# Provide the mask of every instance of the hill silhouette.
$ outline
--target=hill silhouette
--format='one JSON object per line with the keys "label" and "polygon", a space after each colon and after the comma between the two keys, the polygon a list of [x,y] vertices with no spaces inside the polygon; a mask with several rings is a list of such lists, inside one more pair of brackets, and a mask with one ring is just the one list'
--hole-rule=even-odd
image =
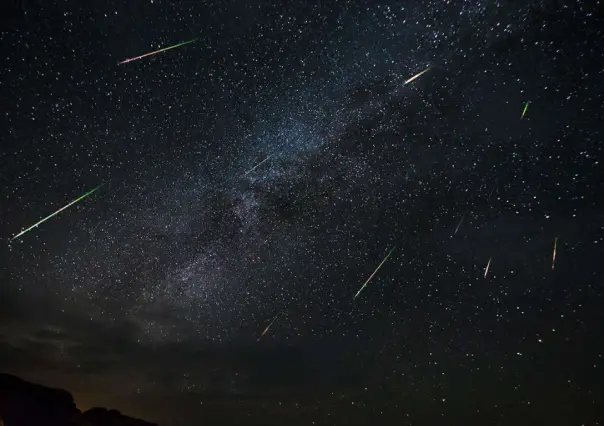
{"label": "hill silhouette", "polygon": [[78,409],[71,394],[65,390],[51,388],[28,382],[10,374],[0,374],[0,426],[31,426],[35,425],[54,426],[157,426],[155,424],[123,415],[119,411],[96,407],[84,412]]}

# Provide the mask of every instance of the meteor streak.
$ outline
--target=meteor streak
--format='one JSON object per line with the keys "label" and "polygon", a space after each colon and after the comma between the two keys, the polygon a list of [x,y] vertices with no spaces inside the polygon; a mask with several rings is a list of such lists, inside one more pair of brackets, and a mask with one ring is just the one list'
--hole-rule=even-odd
{"label": "meteor streak", "polygon": [[362,291],[377,272],[390,256],[393,251],[396,247],[393,247],[383,260],[371,275],[359,290],[356,294],[353,299],[356,299],[361,292]]}
{"label": "meteor streak", "polygon": [[267,333],[269,329],[275,321],[277,317],[275,317],[271,322],[264,330],[260,336],[258,337],[257,341],[261,341],[259,340]]}
{"label": "meteor streak", "polygon": [[427,72],[430,68],[427,68],[427,69],[413,76],[406,81],[405,81],[404,85],[405,85],[413,81],[419,77],[423,74]]}
{"label": "meteor streak", "polygon": [[558,237],[555,237],[553,252],[552,265],[552,270],[554,270],[555,265],[556,255],[557,243]]}
{"label": "meteor streak", "polygon": [[247,171],[244,175],[245,176],[254,170],[265,162],[270,158],[272,157],[272,154],[271,154],[251,169]]}
{"label": "meteor streak", "polygon": [[486,266],[484,274],[484,278],[486,279],[489,271],[489,269],[491,262],[492,258],[489,258],[489,260]]}
{"label": "meteor streak", "polygon": [[133,61],[152,55],[169,50],[175,48],[191,43],[197,40],[198,39],[194,39],[189,41],[184,42],[168,47],[155,51],[151,52],[135,57],[127,59],[118,63],[118,65],[126,63]]}
{"label": "meteor streak", "polygon": [[97,187],[81,196],[55,212],[26,229],[21,231],[20,233],[15,236],[11,238],[10,242],[11,241],[21,236],[39,225],[64,210],[93,193],[103,185],[96,186]]}
{"label": "meteor streak", "polygon": [[465,217],[466,213],[465,212],[461,219],[459,223],[456,228],[454,235],[456,235]]}
{"label": "meteor streak", "polygon": [[525,115],[529,105],[529,101],[527,101],[524,108],[521,116],[521,121]]}

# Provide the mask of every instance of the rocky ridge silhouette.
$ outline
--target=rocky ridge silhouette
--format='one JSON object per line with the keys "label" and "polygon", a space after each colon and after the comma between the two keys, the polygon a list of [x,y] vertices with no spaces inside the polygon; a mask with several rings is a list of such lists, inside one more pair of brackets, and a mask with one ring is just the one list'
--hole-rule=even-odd
{"label": "rocky ridge silhouette", "polygon": [[13,375],[0,373],[0,426],[32,426],[36,425],[51,426],[158,426],[153,423],[123,415],[119,411],[96,407],[84,412],[78,409],[71,394],[65,390],[52,388],[28,382]]}

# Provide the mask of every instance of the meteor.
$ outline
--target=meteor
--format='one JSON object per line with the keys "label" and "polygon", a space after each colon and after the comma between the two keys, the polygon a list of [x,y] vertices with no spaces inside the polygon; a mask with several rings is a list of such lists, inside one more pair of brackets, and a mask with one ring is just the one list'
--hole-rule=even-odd
{"label": "meteor", "polygon": [[247,171],[244,175],[245,176],[254,170],[265,162],[270,158],[272,157],[272,154],[271,154],[251,169]]}
{"label": "meteor", "polygon": [[552,265],[552,270],[554,270],[555,265],[556,255],[557,243],[558,237],[555,237],[553,252]]}
{"label": "meteor", "polygon": [[133,61],[152,55],[169,50],[175,48],[191,43],[197,40],[198,39],[194,39],[189,41],[184,42],[168,47],[155,51],[151,52],[135,57],[127,59],[118,63],[118,65],[124,64]]}
{"label": "meteor", "polygon": [[465,217],[466,213],[465,212],[461,219],[459,223],[456,228],[454,235],[456,235]]}
{"label": "meteor", "polygon": [[371,275],[359,290],[356,294],[353,299],[356,299],[361,292],[362,291],[377,272],[390,256],[393,251],[396,247],[393,247],[383,260]]}
{"label": "meteor", "polygon": [[427,69],[413,76],[406,81],[405,81],[404,85],[405,85],[413,81],[419,77],[423,74],[427,72],[430,68],[427,68]]}
{"label": "meteor", "polygon": [[524,108],[521,116],[521,121],[525,115],[529,105],[529,101],[527,101]]}
{"label": "meteor", "polygon": [[21,231],[20,233],[13,237],[9,240],[12,241],[17,238],[21,236],[34,228],[51,218],[72,205],[87,197],[93,193],[103,185],[100,185],[95,188],[81,196],[55,212],[26,229]]}
{"label": "meteor", "polygon": [[260,336],[258,337],[257,341],[261,341],[259,340],[267,333],[269,329],[275,321],[277,317],[276,316],[264,330]]}
{"label": "meteor", "polygon": [[486,279],[489,271],[489,269],[491,262],[492,258],[489,258],[489,260],[486,266],[484,274],[484,278]]}
{"label": "meteor", "polygon": [[487,203],[489,201],[494,191],[494,188],[493,188],[490,193],[487,199]]}

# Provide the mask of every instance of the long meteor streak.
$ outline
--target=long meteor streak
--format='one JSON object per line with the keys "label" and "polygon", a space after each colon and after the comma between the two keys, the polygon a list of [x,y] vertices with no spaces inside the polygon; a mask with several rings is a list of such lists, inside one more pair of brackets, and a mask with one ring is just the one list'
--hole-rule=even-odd
{"label": "long meteor streak", "polygon": [[270,158],[272,157],[272,154],[271,154],[251,169],[247,171],[244,175],[245,176],[254,170],[265,162]]}
{"label": "long meteor streak", "polygon": [[455,231],[454,235],[456,235],[465,217],[466,213],[465,212],[461,219],[456,228]]}
{"label": "long meteor streak", "polygon": [[359,290],[356,294],[353,299],[356,299],[361,292],[377,272],[390,256],[393,251],[396,247],[393,247],[383,260]]}
{"label": "long meteor streak", "polygon": [[556,254],[557,244],[558,237],[555,237],[553,252],[552,265],[552,270],[554,270],[556,258]]}
{"label": "long meteor streak", "polygon": [[529,102],[527,101],[524,108],[521,116],[521,120],[523,119],[527,111],[529,104]]}
{"label": "long meteor streak", "polygon": [[41,224],[74,204],[87,197],[93,193],[103,185],[99,185],[99,186],[81,196],[55,212],[26,229],[21,231],[20,233],[15,236],[11,238],[10,242],[11,241],[19,237]]}
{"label": "long meteor streak", "polygon": [[278,318],[276,317],[275,317],[264,330],[260,336],[258,337],[257,341],[261,341],[259,340],[267,333],[269,329],[275,321]]}
{"label": "long meteor streak", "polygon": [[405,81],[404,85],[405,85],[413,81],[418,78],[423,74],[427,72],[431,68],[427,68],[427,69],[413,76],[406,81]]}
{"label": "long meteor streak", "polygon": [[118,63],[119,66],[119,64],[123,64],[143,58],[152,55],[169,50],[175,48],[191,43],[197,40],[198,39],[194,39],[171,46],[155,51],[151,52],[135,57],[127,59]]}
{"label": "long meteor streak", "polygon": [[492,258],[489,258],[489,260],[486,266],[484,274],[484,278],[486,279],[489,271],[489,269],[491,262]]}

